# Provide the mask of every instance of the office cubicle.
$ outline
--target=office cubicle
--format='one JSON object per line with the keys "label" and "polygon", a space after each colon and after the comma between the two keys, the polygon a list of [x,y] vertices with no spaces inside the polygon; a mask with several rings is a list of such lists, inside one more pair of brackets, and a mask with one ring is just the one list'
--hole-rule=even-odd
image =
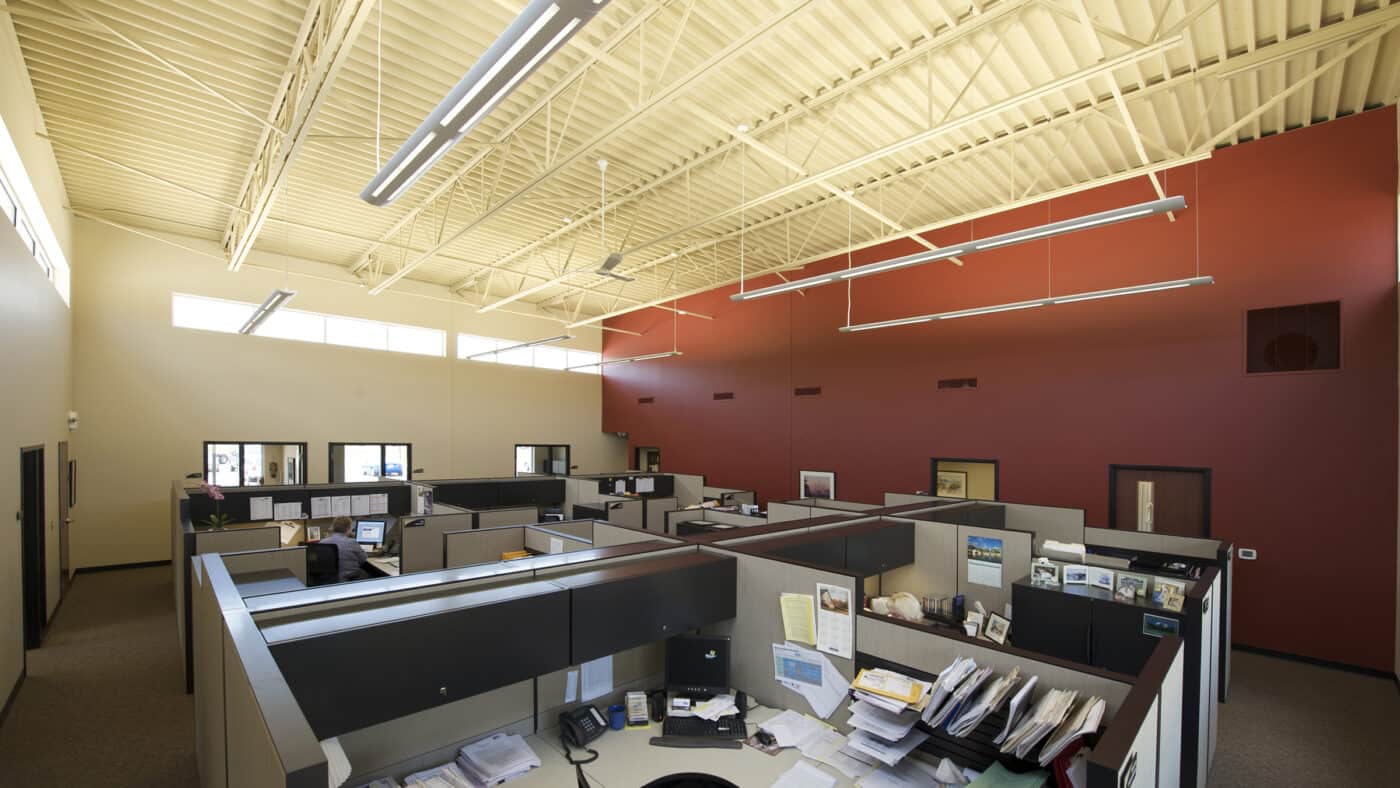
{"label": "office cubicle", "polygon": [[746,505],[753,505],[757,504],[756,493],[752,490],[747,490],[710,486],[706,485],[702,489],[702,502],[708,502],[713,501],[718,507],[726,507]]}
{"label": "office cubicle", "polygon": [[664,514],[662,532],[668,535],[684,536],[765,525],[769,522],[766,517],[755,515],[748,515],[732,511],[720,511],[710,507],[693,508],[668,511]]}
{"label": "office cubicle", "polygon": [[767,509],[768,520],[773,523],[797,520],[804,520],[822,516],[836,512],[862,513],[881,508],[879,505],[866,503],[825,499],[804,498],[781,502],[769,502]]}
{"label": "office cubicle", "polygon": [[449,532],[443,534],[445,569],[506,560],[504,555],[521,552],[537,555],[569,553],[638,542],[680,543],[655,533],[591,520],[584,520],[524,526],[510,526]]}

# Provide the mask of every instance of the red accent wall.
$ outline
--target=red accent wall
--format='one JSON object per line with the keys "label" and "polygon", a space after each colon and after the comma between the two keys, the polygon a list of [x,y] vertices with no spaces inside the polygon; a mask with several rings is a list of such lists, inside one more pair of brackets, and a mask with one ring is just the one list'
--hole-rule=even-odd
{"label": "red accent wall", "polygon": [[[852,321],[865,322],[1037,297],[1166,280],[1209,273],[1215,285],[853,334],[837,333],[846,313],[846,287],[835,285],[743,303],[729,301],[733,286],[683,300],[682,306],[716,319],[680,318],[681,357],[612,367],[604,375],[604,430],[629,432],[632,446],[661,446],[663,469],[705,474],[711,484],[756,489],[761,500],[796,497],[798,469],[835,470],[838,498],[878,502],[884,492],[927,489],[932,456],[997,458],[1005,500],[1085,508],[1090,524],[1106,524],[1109,463],[1212,467],[1213,535],[1259,551],[1259,561],[1237,563],[1235,641],[1388,671],[1393,667],[1397,490],[1397,148],[1395,108],[1387,108],[1219,151],[1210,160],[1165,173],[1166,192],[1185,195],[1189,207],[1172,221],[1156,217],[969,256],[963,269],[939,262],[854,282]],[[1244,322],[1246,309],[1335,299],[1342,302],[1343,370],[1247,377],[1244,372]],[[933,232],[930,241],[946,244],[1156,198],[1148,182],[1137,179]],[[671,349],[672,316],[648,309],[610,321],[645,336],[606,335],[606,358]],[[855,254],[856,265],[919,249],[907,241]],[[937,378],[978,377],[977,390],[936,390]],[[844,258],[809,267],[801,276],[845,266]],[[819,397],[793,397],[797,386],[821,386]],[[734,400],[713,401],[717,391],[734,391]],[[775,284],[770,275],[749,286]]]}

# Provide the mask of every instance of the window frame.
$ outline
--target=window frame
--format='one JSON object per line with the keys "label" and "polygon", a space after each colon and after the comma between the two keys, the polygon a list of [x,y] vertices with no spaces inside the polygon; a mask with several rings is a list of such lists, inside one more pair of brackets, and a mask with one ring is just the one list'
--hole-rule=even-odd
{"label": "window frame", "polygon": [[254,485],[259,487],[305,486],[308,482],[308,466],[309,455],[307,442],[278,440],[263,441],[211,440],[205,440],[203,444],[203,480],[213,485],[210,477],[209,460],[210,447],[217,445],[237,445],[239,449],[239,481],[238,488],[248,488],[246,463],[247,455],[246,447],[252,445],[271,445],[296,446],[300,448],[302,461],[298,470],[298,481],[293,485]]}
{"label": "window frame", "polygon": [[327,454],[328,464],[327,483],[333,484],[348,483],[335,481],[335,470],[334,452],[336,447],[359,446],[379,446],[379,459],[380,478],[383,478],[387,455],[387,447],[392,446],[403,446],[407,448],[407,455],[404,481],[411,481],[413,477],[413,444],[409,442],[351,441],[336,441],[327,443]]}

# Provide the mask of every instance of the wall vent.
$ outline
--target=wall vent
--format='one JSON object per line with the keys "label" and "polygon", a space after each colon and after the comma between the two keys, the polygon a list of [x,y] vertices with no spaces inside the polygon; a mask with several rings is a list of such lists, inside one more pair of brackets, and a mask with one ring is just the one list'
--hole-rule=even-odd
{"label": "wall vent", "polygon": [[716,392],[712,395],[714,400],[731,400],[735,398],[734,392]]}
{"label": "wall vent", "polygon": [[654,404],[655,398],[653,397],[641,397],[636,401],[641,405],[650,404]]}
{"label": "wall vent", "polygon": [[941,390],[944,389],[955,389],[978,388],[978,378],[950,378],[937,380],[937,388]]}
{"label": "wall vent", "polygon": [[821,395],[822,391],[821,387],[800,387],[793,389],[794,396],[817,396]]}
{"label": "wall vent", "polygon": [[1246,313],[1246,371],[1251,374],[1317,370],[1335,370],[1341,368],[1340,302],[1333,301],[1250,310]]}

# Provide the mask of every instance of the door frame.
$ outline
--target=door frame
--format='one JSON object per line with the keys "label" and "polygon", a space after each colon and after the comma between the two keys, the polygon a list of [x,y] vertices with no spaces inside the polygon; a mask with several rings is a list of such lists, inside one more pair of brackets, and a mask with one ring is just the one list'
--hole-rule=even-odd
{"label": "door frame", "polygon": [[[43,444],[20,448],[20,476],[22,587],[22,625],[24,646],[26,650],[40,647],[47,619],[46,534],[45,530],[46,508],[45,446]],[[24,508],[26,489],[26,465],[30,463],[32,454],[38,456],[32,464],[38,478],[28,480],[38,486],[37,511]]]}
{"label": "door frame", "polygon": [[[937,479],[938,463],[941,461],[992,464],[994,469],[994,501],[1000,501],[1000,461],[996,459],[984,458],[968,458],[933,456],[930,460],[930,480],[929,493],[932,497],[937,495]],[[969,497],[968,500],[974,500]]]}
{"label": "door frame", "polygon": [[[642,452],[655,451],[659,456],[661,452],[661,448],[657,446],[635,446],[633,450],[633,467],[640,472],[650,472],[648,468],[643,468],[641,463],[639,462]],[[658,461],[658,470],[655,472],[660,473]]]}
{"label": "door frame", "polygon": [[58,503],[57,522],[59,542],[60,599],[72,576],[70,572],[71,563],[70,542],[71,509],[74,499],[73,491],[74,473],[76,465],[69,452],[70,446],[69,441],[61,441],[57,443],[56,462],[58,489]]}
{"label": "door frame", "polygon": [[1204,514],[1203,518],[1204,534],[1203,538],[1212,538],[1212,469],[1207,467],[1121,464],[1109,464],[1108,469],[1108,528],[1118,530],[1116,507],[1117,503],[1116,486],[1116,475],[1118,470],[1162,472],[1184,472],[1201,474],[1204,484],[1202,505]]}

